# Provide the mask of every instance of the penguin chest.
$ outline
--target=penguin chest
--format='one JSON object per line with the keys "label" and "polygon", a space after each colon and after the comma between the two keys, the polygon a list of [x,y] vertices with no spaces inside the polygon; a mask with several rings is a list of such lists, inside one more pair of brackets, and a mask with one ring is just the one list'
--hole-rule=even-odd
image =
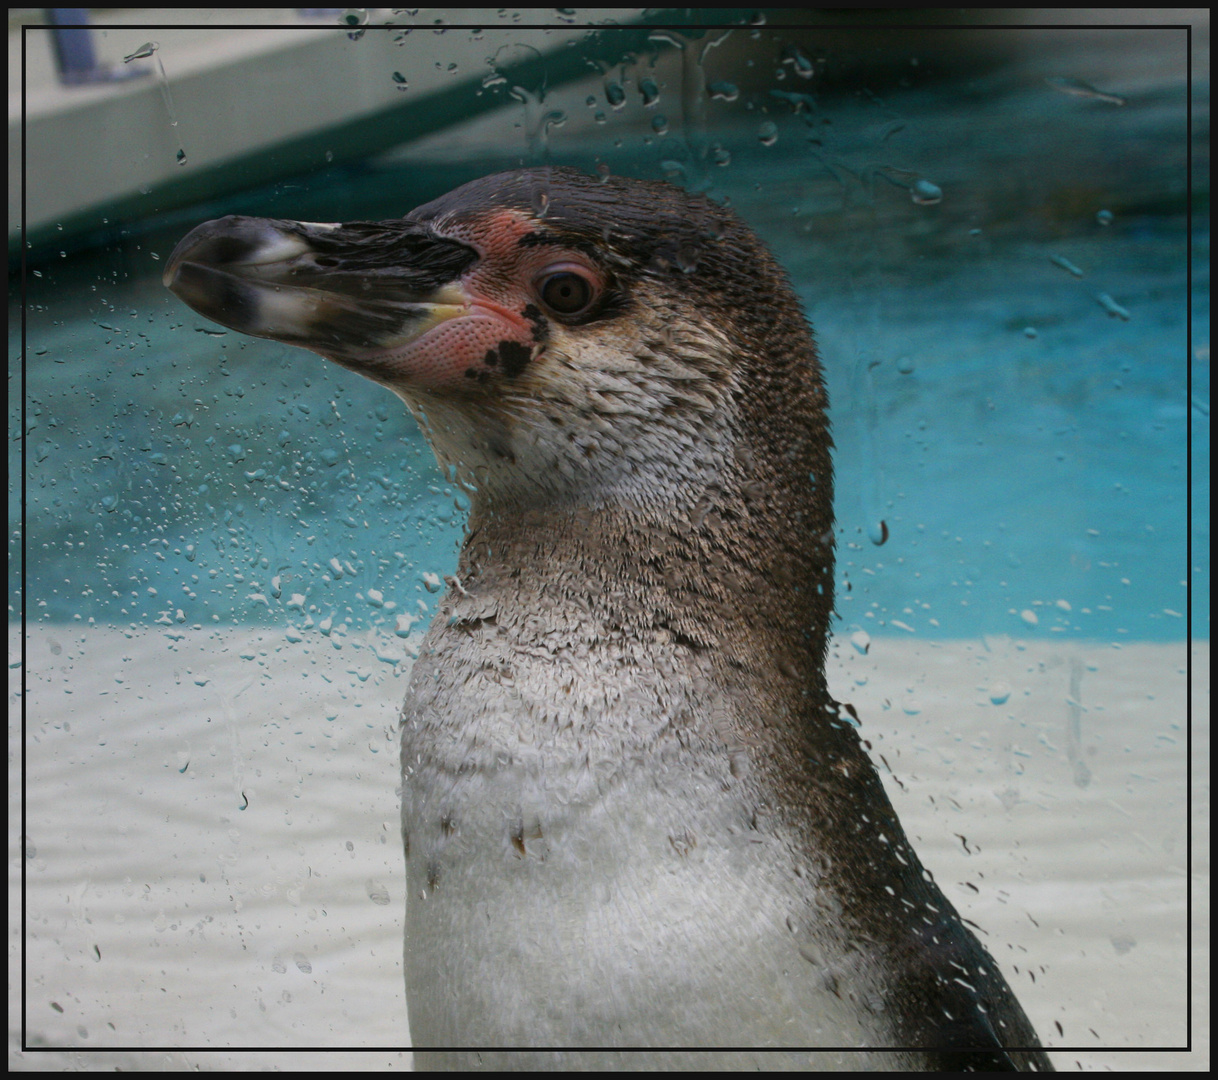
{"label": "penguin chest", "polygon": [[407,845],[407,990],[413,1040],[420,1045],[847,1045],[867,1039],[868,1026],[809,953],[808,920],[814,886],[798,872],[789,844],[779,832],[757,833],[750,794],[732,775],[731,754],[704,741],[684,711],[696,707],[689,676],[664,660],[635,669],[666,675],[642,685],[604,671],[605,659],[515,656],[510,672],[460,648],[439,670],[425,655],[416,670],[403,718],[403,827]]}

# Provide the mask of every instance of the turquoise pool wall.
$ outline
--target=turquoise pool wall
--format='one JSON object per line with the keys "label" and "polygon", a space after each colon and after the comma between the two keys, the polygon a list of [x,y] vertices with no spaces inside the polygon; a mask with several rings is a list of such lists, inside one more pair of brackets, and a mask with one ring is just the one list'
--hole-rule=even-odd
{"label": "turquoise pool wall", "polygon": [[[195,625],[265,622],[301,634],[329,619],[341,628],[400,627],[434,607],[436,581],[454,568],[465,497],[442,478],[408,415],[389,394],[302,351],[227,334],[186,310],[159,285],[161,262],[189,225],[227,211],[321,220],[395,217],[461,181],[535,160],[683,182],[731,204],[767,241],[788,270],[816,330],[829,378],[836,439],[840,628],[935,638],[1060,635],[1114,641],[1183,639],[1191,576],[1194,635],[1209,638],[1209,406],[1208,217],[1194,213],[1191,350],[1189,345],[1186,85],[1182,76],[1137,83],[1137,43],[1106,57],[1109,90],[1124,90],[1124,106],[1061,88],[1059,68],[1014,50],[988,68],[922,78],[912,64],[907,83],[818,92],[777,29],[751,46],[769,76],[730,100],[707,92],[701,130],[683,128],[679,86],[647,55],[615,75],[628,101],[614,111],[606,79],[554,93],[547,103],[568,118],[539,144],[521,103],[517,129],[450,156],[398,154],[243,192],[161,220],[152,215],[91,250],[37,252],[26,278],[26,593],[21,597],[18,440],[10,440],[10,617],[25,599],[30,619]],[[10,386],[17,386],[21,319],[10,297]],[[837,54],[827,40],[798,54],[828,68]],[[19,396],[10,395],[10,432],[20,432]],[[640,84],[654,78],[660,100],[648,106]],[[707,88],[717,81],[712,51],[704,61]],[[1195,116],[1193,147],[1206,141]]]}

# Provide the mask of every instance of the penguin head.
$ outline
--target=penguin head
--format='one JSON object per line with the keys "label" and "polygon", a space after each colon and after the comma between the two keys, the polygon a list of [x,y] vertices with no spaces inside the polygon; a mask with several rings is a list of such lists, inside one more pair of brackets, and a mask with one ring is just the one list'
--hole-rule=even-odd
{"label": "penguin head", "polygon": [[818,500],[825,502],[830,482],[823,386],[812,337],[784,274],[757,238],[729,209],[664,183],[587,176],[574,170],[543,168],[498,174],[473,181],[395,221],[323,224],[229,216],[198,226],[177,245],[166,266],[163,283],[197,311],[234,330],[307,348],[394,391],[415,414],[441,462],[481,500],[506,504],[623,502],[647,510],[706,502],[707,490],[791,477],[820,484]]}

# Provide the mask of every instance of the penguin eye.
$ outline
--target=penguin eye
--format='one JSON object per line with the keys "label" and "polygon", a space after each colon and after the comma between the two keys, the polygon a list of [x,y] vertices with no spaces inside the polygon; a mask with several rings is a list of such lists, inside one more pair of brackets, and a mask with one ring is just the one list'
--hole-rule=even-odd
{"label": "penguin eye", "polygon": [[543,302],[554,312],[564,315],[575,315],[585,310],[591,303],[595,295],[593,284],[584,276],[571,270],[562,269],[542,276],[538,282],[538,292]]}

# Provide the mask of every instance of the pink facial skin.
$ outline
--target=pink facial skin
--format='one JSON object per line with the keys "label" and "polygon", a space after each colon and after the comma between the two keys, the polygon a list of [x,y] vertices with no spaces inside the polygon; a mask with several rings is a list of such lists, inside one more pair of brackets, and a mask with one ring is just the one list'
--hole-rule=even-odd
{"label": "pink facial skin", "polygon": [[521,246],[520,239],[537,230],[537,225],[515,211],[503,210],[479,219],[438,223],[437,232],[475,248],[480,257],[459,281],[462,309],[412,341],[387,350],[356,353],[335,360],[369,364],[400,385],[431,391],[468,392],[499,379],[516,379],[542,360],[549,337],[549,320],[557,315],[542,299],[540,287],[554,273],[571,273],[582,277],[590,288],[592,306],[605,289],[604,277],[585,256],[568,248],[543,244]]}

